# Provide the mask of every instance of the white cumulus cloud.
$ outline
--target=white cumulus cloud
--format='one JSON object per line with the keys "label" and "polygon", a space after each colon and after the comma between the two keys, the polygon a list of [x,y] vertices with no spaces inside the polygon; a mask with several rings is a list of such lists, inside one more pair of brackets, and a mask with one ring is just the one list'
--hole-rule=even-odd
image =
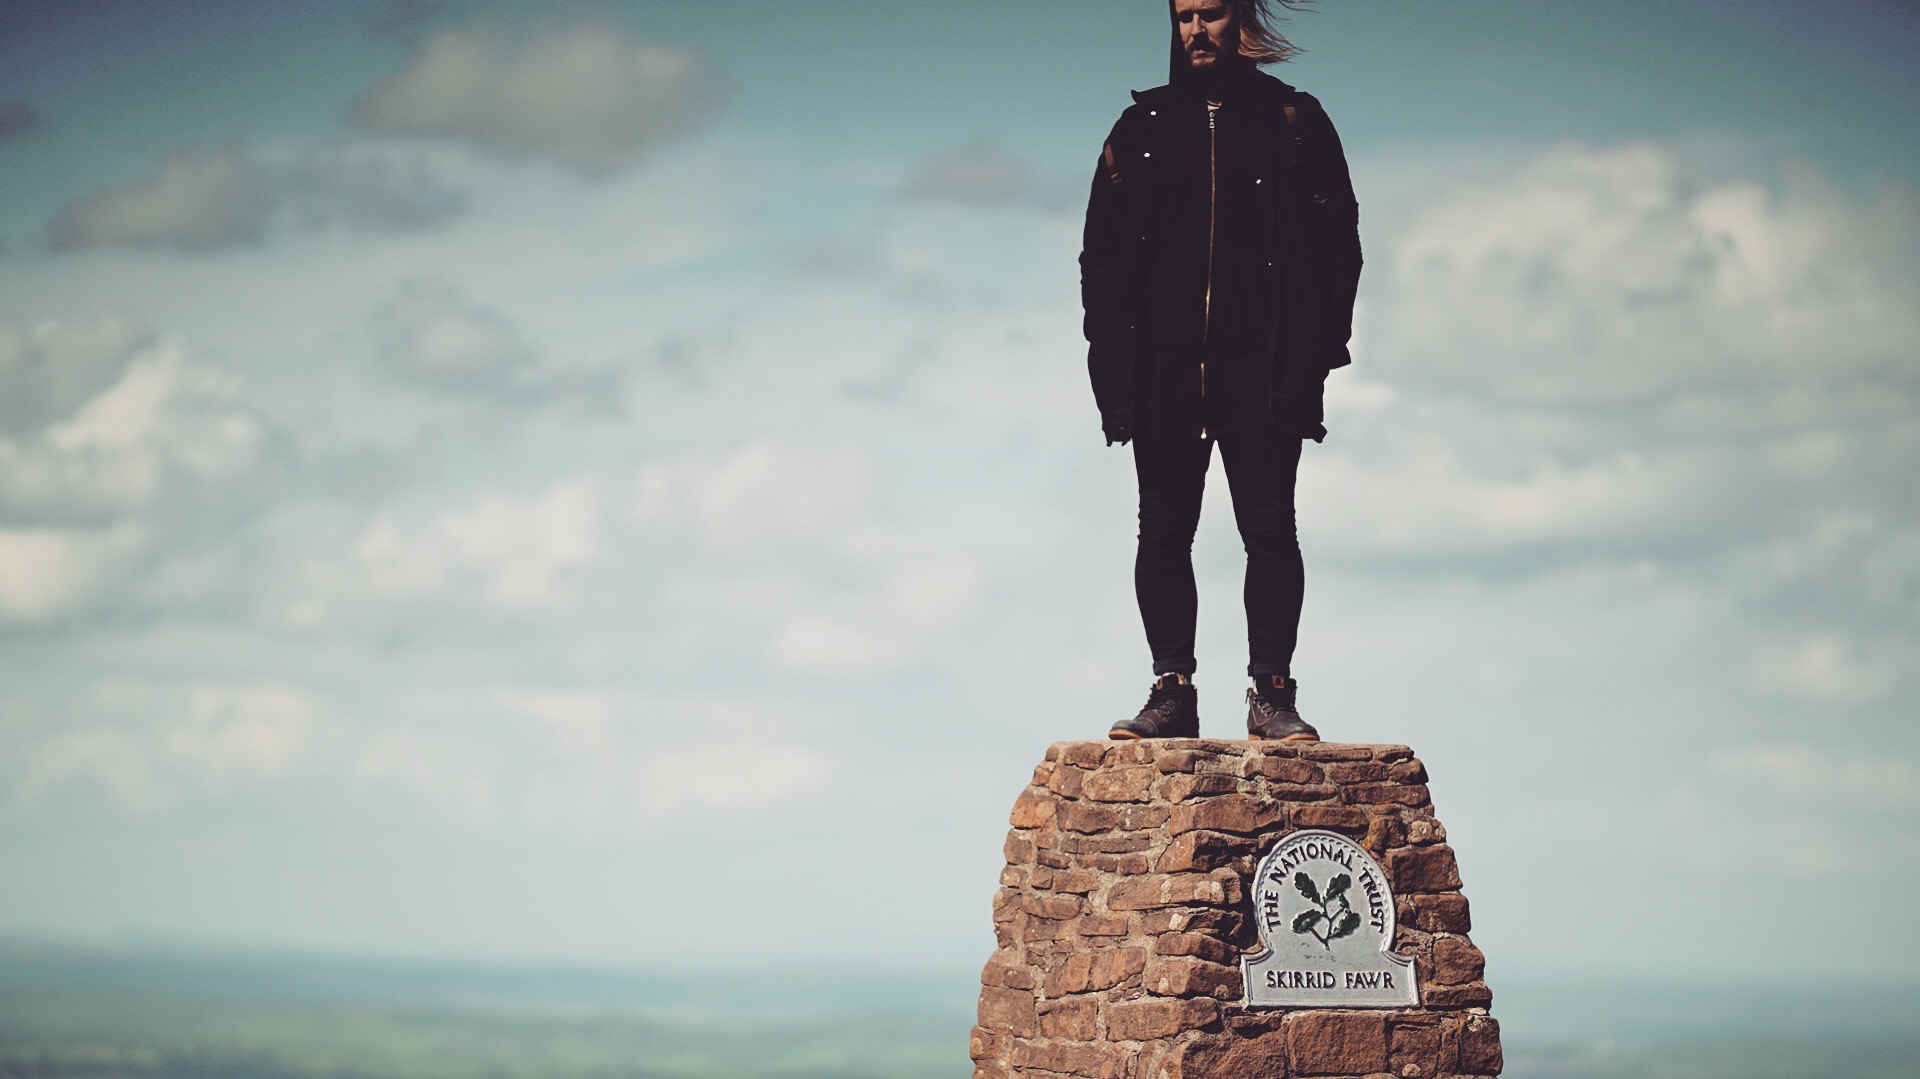
{"label": "white cumulus cloud", "polygon": [[150,176],[83,196],[64,207],[52,222],[51,239],[56,248],[146,247],[195,252],[260,244],[280,221],[297,230],[310,231],[341,225],[367,229],[404,231],[443,223],[464,210],[465,198],[421,168],[375,148],[336,144],[305,144],[286,152],[265,153],[232,144],[180,148],[163,159]]}
{"label": "white cumulus cloud", "polygon": [[727,92],[698,49],[653,44],[612,23],[593,22],[540,30],[521,40],[495,27],[479,26],[446,30],[425,41],[405,67],[380,81],[351,105],[350,116],[363,129],[384,134],[448,137],[500,156],[545,158],[585,176],[602,177],[627,169],[657,147],[692,133],[718,114]]}

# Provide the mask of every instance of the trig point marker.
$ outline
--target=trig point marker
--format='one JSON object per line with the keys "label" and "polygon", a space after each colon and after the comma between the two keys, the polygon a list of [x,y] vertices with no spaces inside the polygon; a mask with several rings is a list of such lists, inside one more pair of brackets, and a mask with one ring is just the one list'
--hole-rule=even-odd
{"label": "trig point marker", "polygon": [[1429,802],[1425,769],[1406,746],[1180,739],[1056,743],[1015,802],[993,914],[999,946],[985,968],[972,1050],[976,1079],[1075,1077],[1082,1079],[1258,1079],[1301,1076],[1432,1078],[1497,1076],[1503,1061],[1481,954],[1468,939],[1469,917],[1453,852]]}

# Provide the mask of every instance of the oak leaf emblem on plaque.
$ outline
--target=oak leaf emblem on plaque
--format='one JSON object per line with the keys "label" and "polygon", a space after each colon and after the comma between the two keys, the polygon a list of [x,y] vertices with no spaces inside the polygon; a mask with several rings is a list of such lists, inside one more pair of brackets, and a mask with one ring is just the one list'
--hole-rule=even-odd
{"label": "oak leaf emblem on plaque", "polygon": [[1310,935],[1330,951],[1332,941],[1352,934],[1361,925],[1361,918],[1352,908],[1347,896],[1352,877],[1343,872],[1330,878],[1323,893],[1310,876],[1303,871],[1295,873],[1293,880],[1296,890],[1319,909],[1308,908],[1296,916],[1291,924],[1294,934]]}

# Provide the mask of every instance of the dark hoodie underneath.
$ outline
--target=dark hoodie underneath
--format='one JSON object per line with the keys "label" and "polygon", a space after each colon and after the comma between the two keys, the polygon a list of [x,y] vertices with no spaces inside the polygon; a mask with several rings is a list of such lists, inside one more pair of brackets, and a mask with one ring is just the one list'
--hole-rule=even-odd
{"label": "dark hoodie underneath", "polygon": [[1173,29],[1169,109],[1166,148],[1152,214],[1154,228],[1141,313],[1148,354],[1146,400],[1158,402],[1139,416],[1140,435],[1222,436],[1271,435],[1278,432],[1268,405],[1272,395],[1273,278],[1258,203],[1261,154],[1271,154],[1275,132],[1257,130],[1249,99],[1259,72],[1235,63],[1210,80],[1196,76],[1188,66],[1176,24]]}

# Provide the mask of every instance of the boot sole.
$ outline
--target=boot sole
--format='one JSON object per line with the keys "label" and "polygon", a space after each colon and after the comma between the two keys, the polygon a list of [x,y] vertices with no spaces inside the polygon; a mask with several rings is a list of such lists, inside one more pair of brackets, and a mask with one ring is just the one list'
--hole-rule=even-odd
{"label": "boot sole", "polygon": [[1310,743],[1316,743],[1321,740],[1317,735],[1299,734],[1288,735],[1277,739],[1250,733],[1249,740],[1271,740],[1283,742]]}

